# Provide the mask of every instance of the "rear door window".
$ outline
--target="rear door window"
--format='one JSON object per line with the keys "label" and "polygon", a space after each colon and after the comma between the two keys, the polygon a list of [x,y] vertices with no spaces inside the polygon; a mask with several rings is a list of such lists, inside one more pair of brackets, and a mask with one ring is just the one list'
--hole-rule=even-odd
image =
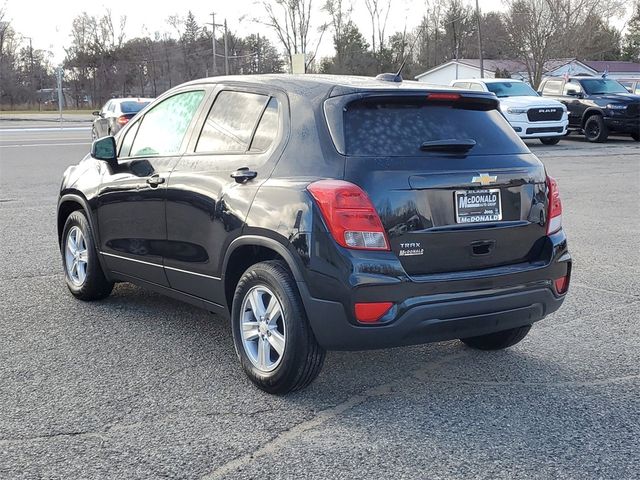
{"label": "rear door window", "polygon": [[368,99],[349,103],[344,114],[344,130],[346,154],[356,156],[429,156],[428,152],[421,151],[421,145],[425,142],[444,140],[473,140],[477,144],[469,151],[468,155],[526,153],[527,149],[501,114],[496,110],[475,109],[470,106],[451,104],[441,104],[419,99]]}
{"label": "rear door window", "polygon": [[253,133],[269,99],[268,95],[233,91],[222,91],[218,95],[207,117],[196,146],[196,152],[224,153],[241,152],[247,152]]}
{"label": "rear door window", "polygon": [[279,119],[279,107],[277,99],[272,97],[269,101],[257,127],[249,150],[251,152],[266,152],[278,135]]}
{"label": "rear door window", "polygon": [[549,80],[544,84],[543,91],[543,95],[547,95],[556,96],[562,94],[563,80]]}

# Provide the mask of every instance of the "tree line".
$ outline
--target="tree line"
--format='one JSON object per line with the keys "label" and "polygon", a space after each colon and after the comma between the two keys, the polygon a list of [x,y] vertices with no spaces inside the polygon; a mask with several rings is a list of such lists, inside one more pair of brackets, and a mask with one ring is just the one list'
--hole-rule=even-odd
{"label": "tree line", "polygon": [[[156,96],[175,85],[197,78],[217,74],[281,73],[289,70],[291,54],[305,53],[307,72],[370,75],[397,70],[404,61],[403,75],[407,79],[453,58],[479,58],[479,30],[482,34],[482,53],[485,59],[515,59],[525,63],[531,84],[537,85],[543,75],[545,61],[556,58],[573,58],[595,60],[640,60],[640,0],[634,0],[630,19],[623,32],[611,23],[624,12],[627,2],[620,0],[506,0],[504,11],[479,12],[465,0],[426,0],[418,27],[389,32],[389,17],[396,5],[390,0],[263,0],[263,15],[241,21],[241,29],[269,32],[268,37],[258,32],[243,36],[219,24],[215,29],[216,72],[213,68],[214,31],[208,19],[196,19],[192,12],[166,19],[166,31],[125,39],[126,17],[114,18],[110,11],[96,17],[83,13],[72,19],[70,40],[62,67],[66,102],[75,107],[97,107],[113,96]],[[55,106],[56,97],[51,90],[56,84],[51,52],[32,47],[20,33],[15,31],[4,9],[0,8],[0,106]],[[335,52],[331,57],[318,58],[317,53],[321,43],[331,41]],[[354,2],[358,2],[360,16],[354,16]]]}

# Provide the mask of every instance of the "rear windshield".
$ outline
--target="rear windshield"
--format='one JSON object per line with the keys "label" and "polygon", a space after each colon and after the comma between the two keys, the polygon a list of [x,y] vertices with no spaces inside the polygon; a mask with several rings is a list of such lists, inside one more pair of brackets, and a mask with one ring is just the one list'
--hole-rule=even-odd
{"label": "rear windshield", "polygon": [[448,140],[472,140],[477,143],[467,154],[471,155],[527,153],[527,149],[501,114],[496,110],[489,110],[461,108],[453,102],[449,105],[417,100],[396,101],[367,99],[350,103],[345,110],[344,127],[346,154],[356,156],[433,156],[433,152],[421,151],[421,145],[426,142]]}
{"label": "rear windshield", "polygon": [[136,113],[150,103],[148,102],[125,101],[121,103],[121,106],[120,106],[122,113]]}

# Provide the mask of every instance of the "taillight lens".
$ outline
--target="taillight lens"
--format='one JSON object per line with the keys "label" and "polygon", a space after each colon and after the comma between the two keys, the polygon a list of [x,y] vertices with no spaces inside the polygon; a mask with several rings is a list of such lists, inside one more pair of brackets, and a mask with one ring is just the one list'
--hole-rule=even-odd
{"label": "taillight lens", "polygon": [[461,98],[460,94],[454,93],[448,93],[445,92],[441,93],[431,93],[427,95],[428,100],[454,101],[458,100]]}
{"label": "taillight lens", "polygon": [[554,178],[547,176],[546,179],[547,188],[549,205],[548,210],[547,233],[548,235],[557,232],[562,226],[562,205],[557,182]]}
{"label": "taillight lens", "polygon": [[307,188],[318,204],[323,217],[331,234],[337,243],[346,248],[370,250],[390,250],[383,226],[377,213],[366,193],[358,186],[348,182],[339,180],[322,180],[311,184]]}
{"label": "taillight lens", "polygon": [[124,116],[119,116],[117,120],[117,123],[121,126],[123,126],[128,123],[129,119],[128,117]]}

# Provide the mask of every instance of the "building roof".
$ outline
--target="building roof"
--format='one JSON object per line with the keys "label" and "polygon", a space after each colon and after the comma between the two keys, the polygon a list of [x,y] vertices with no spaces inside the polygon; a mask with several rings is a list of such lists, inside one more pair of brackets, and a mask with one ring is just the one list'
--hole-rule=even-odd
{"label": "building roof", "polygon": [[595,70],[598,72],[603,72],[607,70],[611,73],[615,72],[634,73],[640,73],[640,63],[637,63],[629,61],[600,61],[584,60],[580,62]]}

